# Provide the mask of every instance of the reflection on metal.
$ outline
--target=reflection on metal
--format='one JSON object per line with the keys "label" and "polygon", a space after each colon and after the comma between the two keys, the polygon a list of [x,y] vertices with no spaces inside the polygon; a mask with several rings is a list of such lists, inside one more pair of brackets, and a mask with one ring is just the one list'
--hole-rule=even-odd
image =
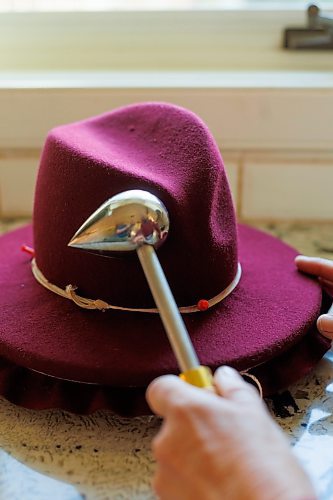
{"label": "reflection on metal", "polygon": [[323,14],[317,5],[312,4],[307,8],[308,26],[304,28],[286,28],[284,32],[284,47],[288,49],[300,50],[304,49],[313,50],[333,50],[333,17],[327,14]]}
{"label": "reflection on metal", "polygon": [[156,249],[165,240],[169,229],[169,218],[166,208],[159,199],[150,193],[140,190],[130,190],[119,194],[109,199],[88,218],[75,234],[69,243],[69,246],[97,252],[103,252],[132,251],[144,244],[152,245]]}

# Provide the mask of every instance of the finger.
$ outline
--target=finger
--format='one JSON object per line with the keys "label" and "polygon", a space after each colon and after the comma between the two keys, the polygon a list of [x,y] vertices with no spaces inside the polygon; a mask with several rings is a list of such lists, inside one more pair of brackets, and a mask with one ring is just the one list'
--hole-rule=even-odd
{"label": "finger", "polygon": [[331,305],[331,307],[327,314],[322,315],[318,318],[317,323],[317,327],[320,333],[324,336],[332,340],[333,340],[333,308]]}
{"label": "finger", "polygon": [[322,278],[331,282],[333,282],[333,261],[326,259],[315,257],[311,257],[300,255],[295,258],[295,262],[298,269],[303,272]]}
{"label": "finger", "polygon": [[245,402],[254,401],[261,401],[259,396],[257,392],[252,385],[244,381],[240,374],[235,370],[228,366],[223,366],[216,371],[214,375],[214,380],[217,392],[222,396],[227,399],[241,401]]}
{"label": "finger", "polygon": [[194,491],[188,492],[187,491],[188,482],[184,481],[184,478],[181,477],[180,473],[182,469],[176,469],[169,465],[165,464],[159,464],[157,468],[154,476],[152,485],[155,492],[158,496],[159,500],[182,500],[195,498],[193,497]]}
{"label": "finger", "polygon": [[146,393],[146,398],[149,405],[154,412],[159,415],[164,417],[176,407],[183,407],[190,404],[199,403],[203,404],[214,395],[214,394],[195,387],[181,380],[180,378],[173,375],[165,375],[154,380],[148,387]]}

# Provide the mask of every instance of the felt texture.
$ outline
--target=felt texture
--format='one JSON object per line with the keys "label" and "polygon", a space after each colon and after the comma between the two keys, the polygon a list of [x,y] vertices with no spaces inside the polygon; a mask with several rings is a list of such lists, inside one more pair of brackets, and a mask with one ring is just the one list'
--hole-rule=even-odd
{"label": "felt texture", "polygon": [[[49,281],[63,288],[69,284],[76,285],[78,294],[93,299],[103,299],[114,305],[130,307],[155,307],[137,256],[118,258],[107,258],[67,247],[68,242],[87,217],[109,198],[123,190],[146,189],[159,197],[169,210],[170,232],[158,255],[179,306],[194,305],[201,299],[209,299],[223,290],[234,278],[239,260],[243,270],[240,283],[226,299],[206,311],[183,316],[201,363],[214,369],[222,364],[228,364],[240,370],[252,369],[260,373],[266,394],[283,387],[309,371],[330,346],[316,331],[315,323],[322,306],[322,292],[316,281],[298,272],[294,264],[295,250],[277,239],[249,227],[237,226],[229,187],[220,153],[207,127],[191,112],[170,104],[146,103],[126,107],[88,120],[56,128],[48,135],[42,156],[35,196],[33,227],[27,226],[0,237],[0,356],[5,360],[0,379],[0,391],[23,406],[38,408],[56,406],[84,413],[105,407],[122,414],[133,415],[145,412],[144,391],[148,383],[159,374],[178,373],[177,364],[158,315],[117,311],[94,311],[81,309],[72,302],[45,289],[33,279],[28,256],[20,251],[22,243],[34,246],[38,266]],[[16,378],[20,381],[21,392],[13,390]]]}
{"label": "felt texture", "polygon": [[[0,357],[0,394],[13,403],[34,410],[39,410],[59,408],[79,414],[90,414],[101,409],[106,409],[125,417],[131,417],[152,414],[145,398],[146,387],[130,388],[118,388],[106,386],[65,381],[35,372],[16,365]],[[293,347],[275,358],[249,371],[259,379],[265,397],[272,395],[294,382],[301,376],[305,376],[321,358],[330,346],[330,341],[322,336],[313,328]],[[251,379],[245,377],[246,381],[251,383]]]}
{"label": "felt texture", "polygon": [[[167,373],[178,373],[177,363],[170,347],[159,316],[150,314],[115,311],[84,311],[67,299],[57,296],[37,283],[31,273],[29,256],[20,251],[22,242],[31,244],[31,226],[4,235],[0,240],[0,250],[2,257],[0,264],[0,298],[2,305],[0,316],[0,355],[19,365],[63,379],[121,387],[144,387],[156,376]],[[297,252],[279,240],[249,227],[239,225],[239,256],[243,271],[240,283],[230,296],[220,303],[207,311],[183,316],[201,363],[215,368],[222,364],[229,364],[240,370],[245,370],[272,359],[298,343],[314,325],[320,311],[322,299],[321,289],[316,281],[298,272],[293,261]],[[295,373],[302,368],[302,358],[294,366]],[[321,336],[318,340],[319,349],[322,350]]]}
{"label": "felt texture", "polygon": [[147,190],[161,199],[169,211],[170,231],[166,243],[158,251],[159,258],[178,305],[183,306],[196,304],[201,298],[211,298],[228,286],[237,272],[237,245],[235,217],[230,191],[220,153],[206,126],[192,113],[172,105],[147,103],[126,107],[89,120],[56,128],[48,135],[41,161],[35,195],[34,218],[34,240],[37,264],[49,281],[63,288],[69,283],[76,284],[83,296],[99,298],[115,305],[130,307],[154,307],[154,302],[136,254],[120,258],[104,258],[67,247],[68,242],[85,220],[106,200],[122,191],[133,189]]}

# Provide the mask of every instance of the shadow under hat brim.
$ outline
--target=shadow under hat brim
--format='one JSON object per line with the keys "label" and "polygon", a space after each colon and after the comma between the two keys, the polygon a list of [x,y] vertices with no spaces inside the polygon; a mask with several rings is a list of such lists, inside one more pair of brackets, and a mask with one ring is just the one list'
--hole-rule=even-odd
{"label": "shadow under hat brim", "polygon": [[[97,311],[83,310],[67,299],[58,296],[42,287],[32,276],[29,257],[21,251],[22,243],[32,245],[31,226],[26,226],[0,237],[0,302],[0,356],[21,367],[66,380],[110,386],[116,391],[125,388],[130,391],[142,391],[154,377],[168,373],[178,373],[178,367],[158,315],[112,311]],[[277,239],[253,228],[239,225],[239,254],[242,271],[240,283],[230,296],[206,312],[184,315],[184,319],[201,363],[214,369],[223,364],[228,364],[240,370],[255,368],[266,381],[267,393],[293,382],[312,368],[323,355],[331,344],[316,332],[315,323],[322,307],[322,293],[317,281],[298,272],[294,264],[295,250]],[[281,382],[265,367],[276,363],[280,356],[285,366],[279,366]]]}
{"label": "shadow under hat brim", "polygon": [[[14,404],[33,410],[45,410],[58,408],[78,414],[90,414],[99,410],[107,410],[124,417],[132,417],[152,414],[145,397],[146,387],[113,387],[102,385],[67,381],[45,375],[14,364],[0,357],[0,394]],[[272,396],[282,389],[297,381],[301,377],[307,375],[328,349],[331,341],[319,335],[315,328],[311,328],[301,340],[291,348],[274,358],[254,368],[248,372],[256,377],[259,382],[264,397]],[[251,383],[251,379],[244,375],[245,380]],[[254,386],[258,389],[258,385],[252,380]]]}

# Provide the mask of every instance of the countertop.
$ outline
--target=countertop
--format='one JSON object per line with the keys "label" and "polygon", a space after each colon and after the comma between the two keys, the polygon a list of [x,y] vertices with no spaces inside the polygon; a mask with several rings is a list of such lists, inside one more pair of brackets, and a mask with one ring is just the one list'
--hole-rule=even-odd
{"label": "countertop", "polygon": [[[146,500],[154,498],[150,488],[150,481],[155,466],[150,451],[150,442],[160,426],[160,420],[155,417],[128,419],[116,417],[110,413],[101,411],[89,416],[78,416],[58,410],[33,411],[17,407],[0,397],[0,500],[77,500],[138,499]],[[311,374],[289,388],[280,399],[278,406],[273,407],[272,401],[267,401],[273,416],[289,436],[295,452],[309,473],[319,493],[322,500],[333,499],[333,352],[331,349]],[[252,224],[282,239],[297,248],[301,253],[333,258],[333,224],[327,223],[318,224],[286,223],[258,223]],[[0,234],[22,224],[24,220],[0,221]]]}

